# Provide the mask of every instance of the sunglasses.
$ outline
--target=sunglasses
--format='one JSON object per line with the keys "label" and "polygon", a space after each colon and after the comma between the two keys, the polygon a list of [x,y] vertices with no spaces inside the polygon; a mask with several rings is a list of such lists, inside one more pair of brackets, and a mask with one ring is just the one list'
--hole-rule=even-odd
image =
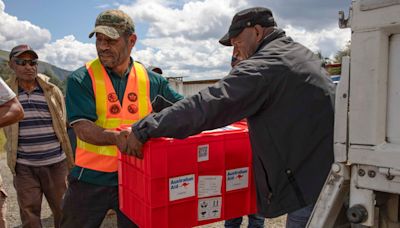
{"label": "sunglasses", "polygon": [[31,66],[36,66],[38,64],[38,60],[37,59],[31,60],[27,60],[15,58],[14,60],[17,65],[22,66],[26,66],[24,65],[29,64]]}

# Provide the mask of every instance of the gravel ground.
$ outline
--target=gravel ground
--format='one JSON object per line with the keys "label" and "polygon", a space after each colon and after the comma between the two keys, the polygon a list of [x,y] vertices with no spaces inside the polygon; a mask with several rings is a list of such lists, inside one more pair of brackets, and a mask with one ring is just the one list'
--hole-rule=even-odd
{"label": "gravel ground", "polygon": [[[19,209],[16,198],[16,193],[13,186],[12,181],[12,176],[6,164],[5,153],[0,151],[0,173],[3,179],[3,185],[6,190],[8,195],[7,202],[7,210],[6,214],[7,220],[9,227],[16,228],[22,228],[19,213]],[[43,227],[46,228],[54,227],[53,224],[53,218],[50,210],[47,204],[46,200],[43,200],[42,211],[42,215],[41,215]],[[285,220],[285,216],[273,219],[266,219],[265,227],[272,228],[280,228],[284,227]],[[114,213],[107,216],[102,225],[101,228],[111,228],[116,227],[115,217]],[[196,227],[198,228],[219,228],[223,227],[223,222],[219,222],[206,225]],[[247,227],[247,218],[244,218],[244,221],[242,227]]]}

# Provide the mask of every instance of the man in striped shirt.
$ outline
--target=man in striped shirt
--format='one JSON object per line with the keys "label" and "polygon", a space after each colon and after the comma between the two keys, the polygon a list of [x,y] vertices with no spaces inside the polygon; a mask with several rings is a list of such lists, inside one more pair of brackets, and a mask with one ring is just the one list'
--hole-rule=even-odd
{"label": "man in striped shirt", "polygon": [[20,208],[22,227],[41,227],[40,214],[43,195],[45,195],[54,216],[54,227],[60,227],[62,197],[66,188],[66,179],[68,168],[72,166],[72,155],[70,143],[66,131],[65,103],[60,89],[49,82],[49,78],[37,73],[38,55],[27,45],[18,45],[11,50],[9,66],[15,73],[15,77],[9,81],[11,87],[17,94],[19,100],[25,112],[25,116],[18,124],[7,128],[5,132],[7,139],[8,165],[14,174],[14,183]]}

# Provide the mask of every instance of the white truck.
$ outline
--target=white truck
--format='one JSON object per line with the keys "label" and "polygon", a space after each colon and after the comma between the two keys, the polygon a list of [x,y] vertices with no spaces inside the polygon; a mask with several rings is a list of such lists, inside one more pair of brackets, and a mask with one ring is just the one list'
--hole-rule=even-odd
{"label": "white truck", "polygon": [[345,17],[343,12],[339,12],[339,27],[344,28],[351,28],[351,58],[347,57],[343,58],[341,80],[337,87],[334,144],[335,162],[308,223],[308,227],[313,228],[344,227],[372,227],[389,228],[400,227],[399,216],[400,172],[400,0],[352,0],[348,18]]}

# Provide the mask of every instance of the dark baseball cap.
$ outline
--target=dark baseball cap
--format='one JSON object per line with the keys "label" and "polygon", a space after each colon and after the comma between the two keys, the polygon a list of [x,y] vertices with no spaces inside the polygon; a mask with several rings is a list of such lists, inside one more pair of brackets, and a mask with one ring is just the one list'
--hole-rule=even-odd
{"label": "dark baseball cap", "polygon": [[122,11],[113,9],[114,10],[107,10],[102,12],[97,16],[95,24],[95,29],[88,35],[90,39],[96,32],[104,34],[113,39],[118,39],[122,34],[126,32],[131,33],[135,33],[135,26],[133,21],[129,15]]}
{"label": "dark baseball cap", "polygon": [[38,59],[38,55],[37,54],[29,45],[25,44],[23,44],[13,47],[10,53],[9,58],[10,60],[13,57],[17,57],[22,54],[28,52],[32,54],[36,59]]}
{"label": "dark baseball cap", "polygon": [[154,66],[150,66],[149,65],[148,70],[155,72],[159,74],[163,74],[163,72],[161,68],[159,67]]}
{"label": "dark baseball cap", "polygon": [[230,26],[228,32],[218,41],[223,45],[228,46],[232,46],[230,39],[237,36],[247,27],[252,27],[258,24],[264,27],[276,26],[276,24],[271,10],[267,8],[261,7],[255,7],[253,8],[245,9],[235,14],[233,18]]}

